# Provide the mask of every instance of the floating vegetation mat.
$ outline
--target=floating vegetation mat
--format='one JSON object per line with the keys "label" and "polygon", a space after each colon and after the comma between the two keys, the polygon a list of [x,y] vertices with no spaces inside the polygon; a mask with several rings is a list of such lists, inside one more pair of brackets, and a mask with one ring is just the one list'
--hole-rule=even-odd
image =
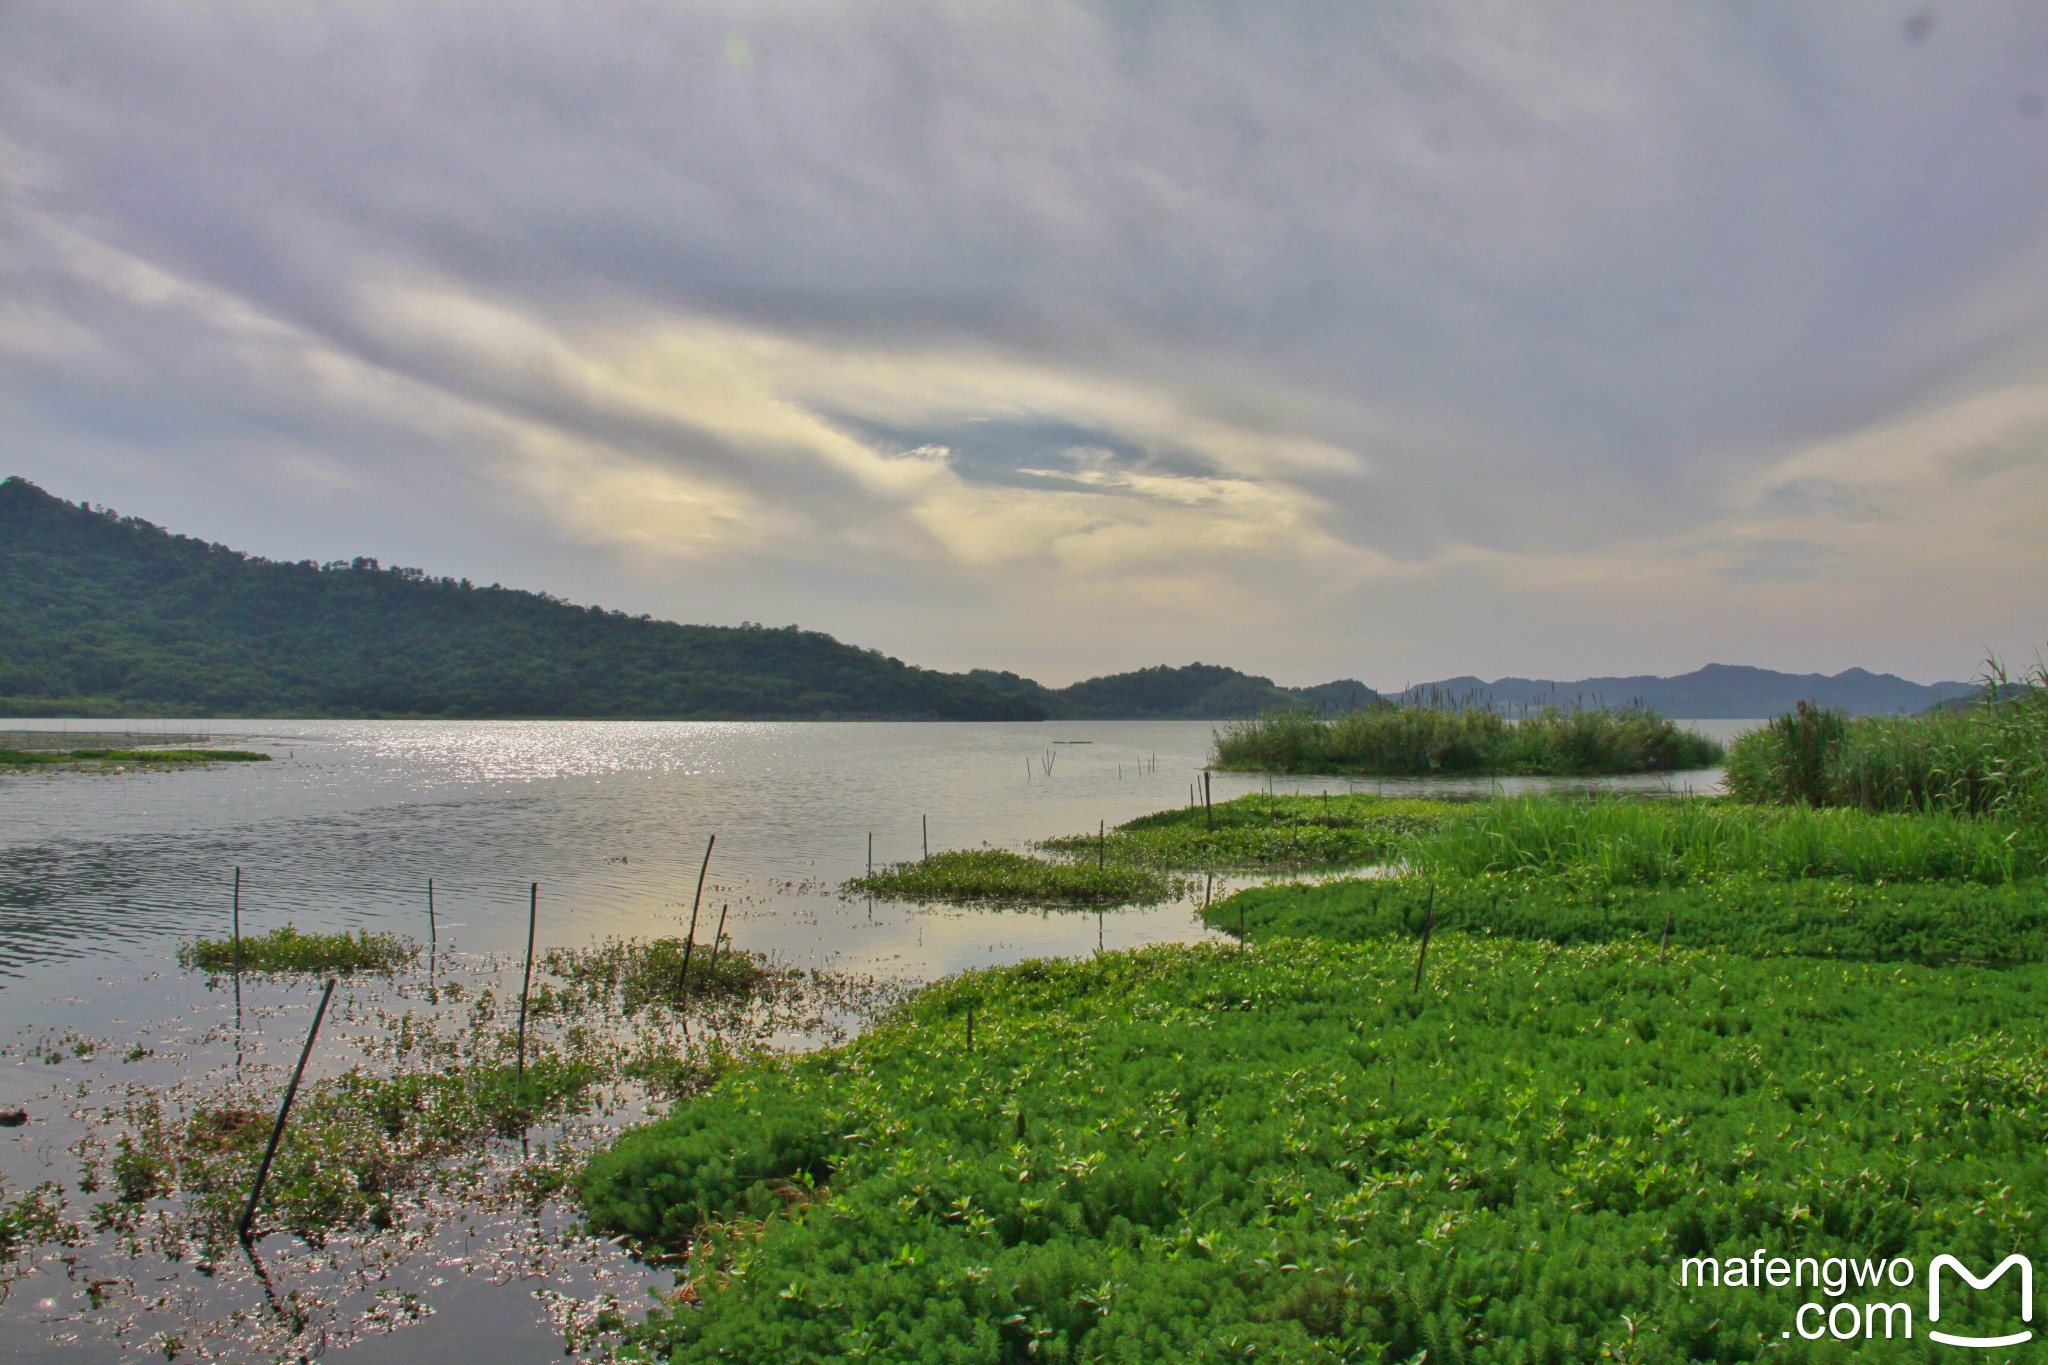
{"label": "floating vegetation mat", "polygon": [[428,971],[344,978],[333,999],[275,1160],[247,1249],[234,1232],[319,994],[314,983],[281,977],[211,978],[206,998],[120,1039],[37,1031],[0,1048],[0,1062],[50,1079],[5,1137],[6,1188],[0,1192],[0,1295],[33,1313],[44,1336],[88,1353],[131,1349],[160,1359],[301,1360],[431,1317],[475,1281],[528,1280],[570,1350],[605,1357],[626,1321],[642,1315],[659,1277],[610,1243],[583,1235],[564,1191],[590,1146],[700,1090],[737,1060],[842,1040],[904,994],[898,983],[788,968],[728,947],[713,964],[700,943],[687,994],[658,989],[676,944],[658,939],[555,952],[537,965],[521,1065],[517,961],[441,954]]}

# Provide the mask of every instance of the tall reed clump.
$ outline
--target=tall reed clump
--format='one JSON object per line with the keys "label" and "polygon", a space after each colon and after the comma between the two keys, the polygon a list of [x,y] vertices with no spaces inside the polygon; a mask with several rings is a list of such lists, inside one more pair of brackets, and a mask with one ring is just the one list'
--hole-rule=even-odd
{"label": "tall reed clump", "polygon": [[1453,775],[1589,775],[1674,771],[1710,767],[1723,759],[1723,746],[1645,708],[1598,709],[1553,707],[1516,719],[1486,707],[1407,706],[1384,702],[1367,709],[1324,719],[1304,710],[1282,710],[1225,726],[1215,737],[1215,767],[1228,770],[1402,776]]}
{"label": "tall reed clump", "polygon": [[1982,698],[1959,710],[1944,710],[1913,717],[1853,719],[1806,703],[1737,740],[1729,756],[1727,783],[1732,796],[1754,804],[1853,808],[1877,812],[1929,812],[2006,818],[2038,828],[2048,821],[2048,675],[2040,665],[2016,680],[1992,663]]}
{"label": "tall reed clump", "polygon": [[1441,876],[1565,877],[1589,885],[1664,885],[1747,873],[1779,881],[1833,876],[1859,882],[1960,880],[1996,884],[2048,872],[2048,836],[2005,821],[1978,819],[1947,813],[1889,814],[1799,806],[1765,809],[1715,801],[1654,802],[1614,800],[1571,802],[1546,797],[1486,802],[1411,843],[1406,856],[1411,866]]}

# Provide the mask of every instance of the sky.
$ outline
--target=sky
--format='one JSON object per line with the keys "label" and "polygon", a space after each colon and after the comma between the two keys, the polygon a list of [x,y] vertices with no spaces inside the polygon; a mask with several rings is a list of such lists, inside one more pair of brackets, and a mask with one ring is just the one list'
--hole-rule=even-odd
{"label": "sky", "polygon": [[0,474],[276,559],[375,558],[688,622],[800,624],[934,668],[1008,668],[1053,684],[1155,663],[1222,662],[1296,686],[1350,676],[1384,688],[1445,676],[1678,673],[1715,660],[1807,672],[1862,666],[1925,680],[1974,676],[1988,650],[2025,663],[2048,637],[2048,6],[1738,3],[860,3],[79,3],[0,0]]}

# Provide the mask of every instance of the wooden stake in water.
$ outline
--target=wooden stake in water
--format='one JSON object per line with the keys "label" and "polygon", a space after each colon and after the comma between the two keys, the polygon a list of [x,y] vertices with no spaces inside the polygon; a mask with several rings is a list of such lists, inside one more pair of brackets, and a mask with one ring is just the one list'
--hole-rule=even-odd
{"label": "wooden stake in water", "polygon": [[232,908],[233,968],[238,979],[242,968],[242,952],[239,922],[241,873],[238,865],[234,870],[234,880]]}
{"label": "wooden stake in water", "polygon": [[524,1059],[528,1003],[537,919],[537,883],[530,884],[529,923],[529,932],[520,1002],[520,1012],[518,1024],[516,1074],[518,1086],[523,1094]]}
{"label": "wooden stake in water", "polygon": [[1433,925],[1434,884],[1429,887],[1424,921],[1414,981],[1411,987],[1411,994],[1418,992],[1423,976],[1427,950]]}
{"label": "wooden stake in water", "polygon": [[269,1172],[326,1009],[338,979],[330,977],[326,983],[306,1040],[287,1090],[238,1227],[238,1235],[245,1244],[249,1241],[251,1228]]}
{"label": "wooden stake in water", "polygon": [[867,837],[868,850],[867,851],[867,875],[871,877],[873,874],[873,836],[871,831]]}
{"label": "wooden stake in water", "polygon": [[1209,771],[1205,769],[1202,774],[1202,798],[1208,830],[1213,831],[1213,809]]}
{"label": "wooden stake in water", "polygon": [[694,897],[688,937],[686,941],[679,980],[679,992],[687,999],[688,970],[693,950],[703,887],[716,836],[710,836],[702,863]]}
{"label": "wooden stake in water", "polygon": [[430,952],[437,948],[438,940],[434,885],[432,877],[427,880],[427,894],[430,924]]}
{"label": "wooden stake in water", "polygon": [[1104,870],[1106,856],[1106,820],[1099,820],[1098,841],[1098,871]]}
{"label": "wooden stake in water", "polygon": [[720,948],[720,944],[724,936],[724,927],[729,909],[729,903],[722,905],[719,920],[706,970],[707,974],[715,977],[715,967]]}
{"label": "wooden stake in water", "polygon": [[928,815],[921,815],[921,825],[923,844],[923,857],[928,860],[929,856],[929,836]]}

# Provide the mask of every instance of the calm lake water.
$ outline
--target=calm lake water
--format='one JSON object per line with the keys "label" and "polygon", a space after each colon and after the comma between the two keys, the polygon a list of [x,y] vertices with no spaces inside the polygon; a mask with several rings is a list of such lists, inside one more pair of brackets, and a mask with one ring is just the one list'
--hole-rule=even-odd
{"label": "calm lake water", "polygon": [[[434,880],[441,948],[494,971],[524,945],[528,884],[540,883],[538,934],[542,947],[681,932],[708,837],[716,835],[700,938],[724,906],[731,941],[796,965],[922,981],[974,966],[1205,936],[1193,903],[1107,914],[907,907],[841,899],[835,888],[867,866],[870,835],[876,865],[946,848],[1024,845],[1186,802],[1210,746],[1209,723],[871,724],[552,722],[147,721],[132,726],[138,735],[199,735],[272,754],[276,762],[145,773],[26,773],[0,776],[0,1039],[75,1035],[114,1039],[175,1025],[203,1038],[226,1002],[173,962],[179,941],[227,933],[234,868],[241,868],[244,932],[291,922],[305,929],[388,930],[427,939],[426,881]],[[559,1355],[562,1340],[525,1278],[432,1277],[431,1318],[355,1344],[350,1359],[426,1361]],[[0,1067],[0,1110],[28,1107],[32,1123],[0,1134],[0,1174],[10,1195],[40,1180],[75,1178],[61,1087],[93,1085],[89,1058],[54,1063],[16,1049]],[[48,1267],[14,1285],[0,1308],[0,1359],[102,1359],[114,1346],[163,1353],[145,1330],[101,1331],[75,1306],[77,1271]],[[1558,784],[1277,780],[1276,790],[1510,793]],[[274,1060],[306,1026],[308,992],[274,987],[267,1045]],[[1720,775],[1707,772],[1597,784],[1608,789],[1713,791]],[[1216,774],[1216,800],[1267,787],[1265,778]],[[341,1047],[316,1049],[308,1078],[336,1072],[349,1058]],[[79,733],[87,724],[0,720],[0,729]],[[1696,728],[1726,738],[1750,723],[1717,721]],[[209,1312],[238,1290],[210,1284]],[[181,1066],[212,1064],[198,1043]]]}

